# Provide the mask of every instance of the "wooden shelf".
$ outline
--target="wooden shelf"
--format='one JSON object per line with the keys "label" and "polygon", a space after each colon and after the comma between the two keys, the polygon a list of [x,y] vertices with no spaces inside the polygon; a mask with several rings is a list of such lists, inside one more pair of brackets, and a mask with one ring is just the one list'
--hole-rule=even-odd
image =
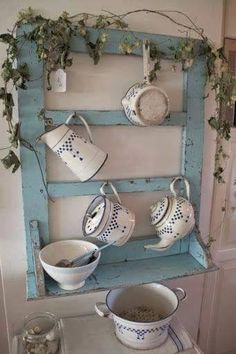
{"label": "wooden shelf", "polygon": [[99,265],[91,277],[87,279],[85,286],[80,289],[73,291],[66,291],[59,288],[56,282],[49,277],[46,277],[45,287],[46,292],[44,297],[72,295],[98,291],[111,289],[117,287],[135,285],[142,283],[158,282],[169,279],[199,274],[208,271],[213,271],[217,269],[217,266],[212,265],[207,268],[203,267],[190,253],[184,253],[163,257],[158,257],[147,259],[113,263]]}
{"label": "wooden shelf", "polygon": [[[45,276],[38,258],[40,248],[50,242],[48,206],[48,195],[45,191],[42,177],[46,181],[51,198],[65,198],[83,195],[98,194],[101,181],[92,180],[84,183],[76,182],[49,182],[47,178],[47,172],[46,150],[44,144],[37,145],[38,163],[34,154],[21,144],[22,188],[24,204],[24,211],[28,268],[27,273],[27,299],[34,299],[52,296],[63,296],[109,289],[115,287],[159,281],[196,274],[217,269],[209,263],[209,256],[202,242],[194,233],[178,242],[166,252],[160,252],[148,251],[144,249],[144,243],[157,242],[157,238],[150,235],[140,240],[131,241],[121,247],[109,248],[108,252],[104,252],[99,266],[83,288],[73,292],[64,291],[58,288],[55,282]],[[178,126],[182,131],[181,149],[180,174],[186,177],[191,185],[191,202],[194,207],[197,225],[199,215],[201,191],[201,180],[203,145],[204,129],[204,102],[206,62],[204,56],[200,56],[194,60],[194,64],[188,72],[184,73],[183,98],[183,111],[170,113],[163,123],[165,127]],[[35,44],[26,40],[24,35],[33,30],[30,25],[19,27],[17,31],[19,49],[18,66],[27,63],[31,76],[27,90],[19,90],[18,95],[19,117],[22,137],[34,146],[37,137],[47,130],[47,125],[62,124],[71,111],[45,111],[47,121],[38,119],[38,114],[44,106],[44,74],[43,63],[38,61]],[[130,193],[160,191],[169,190],[169,184],[173,177],[168,175],[140,178],[133,176],[127,179],[119,179],[113,181],[119,193]],[[126,129],[132,129],[132,125],[126,118],[123,110],[111,111],[86,110],[77,112],[84,116],[89,124],[93,126],[126,126]],[[177,37],[134,32],[136,36],[142,40],[148,39],[158,43],[160,50],[170,59],[174,57],[170,47],[178,48],[181,38]],[[108,30],[110,40],[105,49],[105,53],[120,55],[119,45],[124,35],[124,31]],[[70,45],[72,51],[80,53],[88,52],[86,46],[80,36],[75,36]],[[96,29],[90,29],[92,41],[96,40],[98,33]],[[141,48],[136,48],[134,55],[142,56]],[[193,40],[197,47],[202,44],[200,40]],[[42,176],[39,171],[38,161],[40,163]]]}

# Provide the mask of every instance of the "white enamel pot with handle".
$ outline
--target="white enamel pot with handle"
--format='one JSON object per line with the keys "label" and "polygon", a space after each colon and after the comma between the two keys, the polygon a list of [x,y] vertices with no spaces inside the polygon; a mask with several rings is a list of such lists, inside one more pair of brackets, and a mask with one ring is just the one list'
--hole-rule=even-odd
{"label": "white enamel pot with handle", "polygon": [[107,294],[105,303],[98,302],[95,306],[95,310],[98,315],[102,317],[113,319],[115,327],[115,332],[118,339],[127,346],[136,349],[141,349],[145,350],[155,348],[164,343],[168,335],[168,328],[171,320],[178,308],[180,301],[186,300],[186,293],[182,288],[171,289],[161,284],[153,283],[149,284],[134,286],[112,290]]}
{"label": "white enamel pot with handle", "polygon": [[[94,145],[91,131],[85,119],[80,115],[71,114],[68,118],[65,123],[60,125],[53,129],[41,135],[38,140],[47,144],[63,161],[70,169],[82,182],[90,179],[98,172],[105,162],[107,158],[107,154],[95,145]],[[82,122],[86,129],[88,136],[88,140],[81,136],[80,136],[69,126],[74,118],[78,118]]]}
{"label": "white enamel pot with handle", "polygon": [[[158,201],[150,207],[151,215],[151,223],[155,228],[160,239],[159,243],[152,245],[146,245],[143,247],[160,250],[164,251],[169,248],[178,240],[183,238],[191,232],[195,224],[194,210],[192,205],[190,202],[190,187],[189,183],[187,179],[181,176],[175,178],[170,185],[170,189],[172,194],[171,196],[167,196]],[[187,199],[179,196],[175,188],[175,186],[178,181],[183,181],[185,186],[185,190]]]}
{"label": "white enamel pot with handle", "polygon": [[150,75],[150,42],[146,40],[143,44],[143,60],[144,78],[144,82],[140,83],[137,83],[131,87],[121,101],[126,115],[132,124],[142,126],[158,125],[162,123],[167,115],[169,114],[169,99],[167,95],[163,90],[150,83],[149,73]]}
{"label": "white enamel pot with handle", "polygon": [[[83,219],[83,223],[82,227],[84,236],[87,237],[89,236],[98,238],[101,241],[108,243],[114,243],[115,246],[121,246],[127,242],[131,236],[133,232],[135,224],[135,214],[130,210],[121,204],[120,198],[114,186],[111,182],[105,182],[100,189],[100,195],[96,196],[90,204],[87,210]],[[110,187],[116,200],[115,203],[107,197],[104,190],[106,186]]]}

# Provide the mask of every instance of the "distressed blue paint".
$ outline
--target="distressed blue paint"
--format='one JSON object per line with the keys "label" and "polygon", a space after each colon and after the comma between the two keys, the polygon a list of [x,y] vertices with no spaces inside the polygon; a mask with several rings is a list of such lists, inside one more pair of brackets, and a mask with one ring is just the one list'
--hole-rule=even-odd
{"label": "distressed blue paint", "polygon": [[144,249],[144,246],[148,244],[155,244],[160,240],[155,234],[150,236],[146,236],[141,239],[129,240],[131,241],[120,247],[112,246],[107,249],[105,249],[102,253],[100,264],[108,264],[120,262],[125,261],[125,262],[140,259],[146,259],[167,256],[183,253],[187,252],[187,250],[181,250],[180,241],[176,242],[173,247],[172,247],[166,251],[162,252],[157,252],[153,250],[149,249]]}
{"label": "distressed blue paint", "polygon": [[[144,283],[179,277],[203,272],[208,266],[206,253],[194,234],[178,242],[167,251],[162,253],[144,249],[144,243],[154,243],[159,240],[152,236],[130,242],[120,248],[114,247],[104,251],[101,263],[94,274],[83,289],[71,293],[80,293],[126,285]],[[184,77],[183,112],[172,112],[162,125],[169,126],[180,126],[184,127],[182,136],[183,142],[182,152],[184,157],[182,161],[182,173],[190,180],[192,192],[192,199],[198,215],[200,200],[200,192],[202,157],[204,117],[204,78],[205,68],[203,59],[198,59],[191,70]],[[29,220],[38,220],[40,235],[45,243],[49,243],[48,230],[48,202],[40,176],[36,160],[33,153],[21,145],[22,181],[27,246],[28,268],[27,276],[28,282],[28,298],[38,298],[30,235]],[[19,90],[19,113],[21,124],[21,136],[33,145],[36,138],[45,130],[44,122],[37,119],[37,114],[43,106],[43,67],[36,57],[35,46],[30,43],[25,43],[20,52],[18,64],[26,62],[29,66],[32,80],[27,91]],[[64,197],[93,194],[98,192],[101,181],[91,181],[86,183],[74,182],[49,182],[49,191],[53,197]],[[145,191],[168,190],[172,177],[167,177],[125,180],[113,181],[120,192],[136,192]],[[124,112],[120,111],[79,111],[87,120],[90,125],[132,125],[125,117]],[[179,41],[179,37],[174,37],[141,33],[134,33],[142,39],[150,39],[159,42],[159,48],[171,59],[171,53],[168,46],[176,46]],[[119,54],[118,44],[126,32],[114,30],[108,30],[111,40],[105,49],[107,54]],[[62,124],[72,111],[46,111],[46,116],[53,119],[53,124]],[[54,281],[48,281],[48,295],[65,295],[69,293],[58,289]],[[74,38],[71,44],[72,51],[85,52],[86,48],[81,38]],[[44,176],[46,178],[45,148],[43,144],[37,147]],[[26,26],[18,31],[18,35],[30,30],[30,26]],[[92,29],[92,38],[97,37],[97,31]],[[137,49],[135,55],[142,55],[141,49]],[[196,41],[199,45],[201,41]]]}
{"label": "distressed blue paint", "polygon": [[31,242],[34,261],[34,271],[36,283],[37,295],[40,296],[44,296],[45,294],[44,272],[40,262],[39,255],[40,249],[42,248],[41,241],[39,233],[39,225],[37,220],[33,220],[30,222],[31,238]]}
{"label": "distressed blue paint", "polygon": [[[48,187],[50,195],[55,198],[60,197],[65,197],[78,196],[85,195],[98,194],[103,181],[77,182],[74,181],[70,182],[49,182]],[[174,177],[158,177],[156,178],[134,179],[124,180],[126,179],[118,180],[112,180],[112,182],[115,186],[118,192],[142,192],[144,191],[149,192],[156,191],[160,191],[164,190],[169,191],[169,186],[173,178]]]}
{"label": "distressed blue paint", "polygon": [[188,75],[186,71],[184,71],[183,74],[183,106],[182,108],[185,113],[187,110],[187,85]]}
{"label": "distressed blue paint", "polygon": [[[154,34],[139,32],[132,32],[131,37],[133,33],[137,39],[144,40],[149,40],[158,43],[159,50],[165,53],[167,59],[174,59],[173,52],[169,49],[172,47],[177,48],[181,37],[170,36],[164,35]],[[119,47],[120,43],[128,36],[129,37],[131,32],[118,30],[110,29],[106,30],[109,36],[109,40],[104,50],[105,54],[121,54]],[[87,53],[86,46],[84,40],[81,40],[81,37],[73,37],[71,44],[71,51],[78,52]],[[91,41],[95,42],[99,34],[99,33],[104,30],[100,30],[89,28],[91,36]],[[133,55],[142,56],[142,48],[138,48],[134,50]],[[197,39],[195,39],[196,46],[200,45],[201,41]]]}
{"label": "distressed blue paint", "polygon": [[36,281],[35,274],[34,272],[28,272],[27,270],[26,277],[26,281],[27,299],[39,298],[38,297],[38,292],[37,285]]}
{"label": "distressed blue paint", "polygon": [[[197,60],[191,69],[188,74],[187,87],[187,117],[185,151],[185,175],[191,183],[191,200],[195,207],[198,215],[199,213],[200,204],[201,186],[202,163],[203,155],[204,120],[204,92],[206,77],[205,60],[202,58]],[[197,223],[199,220],[197,216]]]}
{"label": "distressed blue paint", "polygon": [[[50,279],[46,279],[46,287],[47,291],[46,296],[50,296],[71,295],[87,293],[93,291],[97,291],[110,289],[122,286],[127,286],[153,282],[157,282],[169,279],[177,278],[205,272],[205,268],[199,263],[188,253],[174,255],[133,261],[132,261],[109,264],[103,265],[99,265],[91,277],[86,282],[85,286],[80,289],[70,292],[60,289],[54,281]],[[217,270],[214,266],[207,270],[210,271]]]}
{"label": "distressed blue paint", "polygon": [[[91,125],[124,125],[133,126],[129,120],[126,117],[123,110],[105,111],[89,110],[83,111],[75,111],[87,119],[85,120]],[[186,112],[171,112],[169,116],[163,122],[162,126],[185,126],[187,118]],[[51,118],[53,120],[53,124],[58,125],[64,123],[66,119],[70,114],[74,112],[74,111],[46,111],[45,114],[47,118]],[[74,119],[74,125],[80,125],[82,124],[80,120]],[[144,129],[146,127],[141,127]]]}
{"label": "distressed blue paint", "polygon": [[[48,233],[48,199],[44,189],[38,165],[34,154],[21,144],[20,150],[22,169],[22,189],[24,204],[24,212],[26,240],[28,267],[28,289],[29,293],[35,292],[36,279],[32,270],[34,267],[30,233],[30,221],[36,219],[39,221],[40,234],[45,243],[49,242]],[[23,39],[19,41],[20,54],[18,58],[18,65],[28,62],[29,70],[32,78],[39,78],[38,80],[29,82],[27,91],[19,89],[18,94],[19,114],[19,118],[21,125],[21,137],[34,145],[36,137],[41,133],[44,128],[43,122],[38,119],[37,114],[44,104],[43,95],[43,68],[42,63],[39,63],[36,54],[35,45]],[[46,178],[45,146],[42,145],[37,147],[38,154],[44,177]],[[23,35],[24,28],[18,29],[17,36]],[[23,40],[24,45],[21,44]]]}
{"label": "distressed blue paint", "polygon": [[190,241],[189,250],[190,254],[201,264],[206,268],[209,267],[210,261],[209,257],[208,257],[206,249],[199,241],[195,233],[190,236]]}

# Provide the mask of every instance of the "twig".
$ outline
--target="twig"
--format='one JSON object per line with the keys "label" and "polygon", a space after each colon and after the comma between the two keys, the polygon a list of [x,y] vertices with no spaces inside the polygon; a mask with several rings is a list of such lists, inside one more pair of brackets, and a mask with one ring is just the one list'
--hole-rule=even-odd
{"label": "twig", "polygon": [[20,138],[20,141],[25,147],[34,152],[36,158],[40,171],[41,177],[45,190],[50,201],[54,202],[54,201],[49,194],[47,184],[44,178],[43,172],[42,169],[39,158],[37,152],[34,147],[31,143],[22,138]]}

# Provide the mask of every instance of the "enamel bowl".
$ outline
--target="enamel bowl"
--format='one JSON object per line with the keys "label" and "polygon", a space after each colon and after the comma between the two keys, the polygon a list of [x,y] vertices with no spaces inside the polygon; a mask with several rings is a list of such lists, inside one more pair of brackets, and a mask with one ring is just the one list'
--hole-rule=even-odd
{"label": "enamel bowl", "polygon": [[62,259],[72,259],[83,255],[90,251],[98,249],[97,246],[90,242],[79,240],[66,240],[64,241],[58,241],[50,244],[46,246],[40,251],[39,256],[42,265],[44,269],[58,284],[60,288],[67,290],[74,290],[80,288],[85,285],[85,280],[92,274],[98,265],[101,253],[99,252],[95,260],[88,264],[83,266],[70,268],[56,267],[55,264]]}

